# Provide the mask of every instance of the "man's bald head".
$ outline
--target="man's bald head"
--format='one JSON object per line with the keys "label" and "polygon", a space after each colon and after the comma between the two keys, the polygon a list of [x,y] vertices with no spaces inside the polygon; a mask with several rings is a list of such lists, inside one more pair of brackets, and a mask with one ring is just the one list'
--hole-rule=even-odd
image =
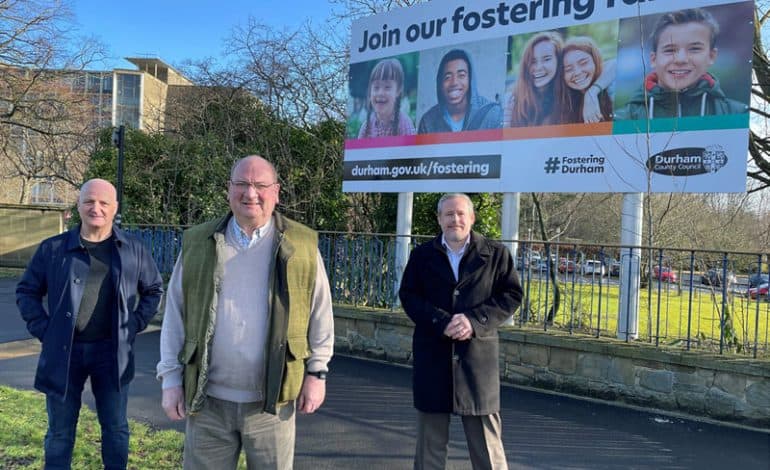
{"label": "man's bald head", "polygon": [[250,155],[239,160],[233,165],[228,188],[228,200],[232,211],[241,229],[250,235],[257,229],[265,225],[270,219],[279,200],[280,185],[277,180],[277,176],[275,168],[268,160],[256,155]]}
{"label": "man's bald head", "polygon": [[116,188],[109,182],[103,179],[96,178],[86,181],[81,188],[77,206],[82,223],[82,232],[87,233],[98,233],[101,235],[109,235],[112,230],[113,221],[118,209],[117,196]]}
{"label": "man's bald head", "polygon": [[96,188],[106,192],[111,192],[114,196],[114,198],[117,202],[117,191],[113,184],[106,180],[98,178],[94,178],[87,181],[81,186],[78,202],[82,201],[83,195],[87,193],[91,187]]}

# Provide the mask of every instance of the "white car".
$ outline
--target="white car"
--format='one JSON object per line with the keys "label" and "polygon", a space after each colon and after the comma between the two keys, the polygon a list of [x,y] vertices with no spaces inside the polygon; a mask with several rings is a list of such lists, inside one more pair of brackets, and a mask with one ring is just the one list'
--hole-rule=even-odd
{"label": "white car", "polygon": [[582,270],[583,275],[594,275],[605,276],[605,268],[601,261],[597,260],[586,260],[583,265]]}
{"label": "white car", "polygon": [[524,253],[520,261],[525,269],[531,267],[536,270],[541,261],[541,255],[537,252],[532,252],[530,253]]}

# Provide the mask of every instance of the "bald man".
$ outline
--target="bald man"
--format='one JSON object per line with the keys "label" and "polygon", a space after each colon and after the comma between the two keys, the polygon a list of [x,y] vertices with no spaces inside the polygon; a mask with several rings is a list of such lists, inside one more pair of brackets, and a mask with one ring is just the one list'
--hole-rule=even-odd
{"label": "bald man", "polygon": [[[34,387],[46,395],[48,428],[44,443],[46,469],[70,469],[84,384],[89,377],[101,428],[102,460],[105,469],[126,469],[129,444],[129,429],[126,415],[128,386],[134,375],[133,344],[136,334],[144,329],[157,311],[162,293],[162,279],[151,254],[139,240],[112,226],[117,210],[116,189],[107,180],[93,179],[82,185],[77,205],[82,224],[66,232],[41,242],[16,289],[17,305],[30,333],[42,343]],[[47,295],[47,308],[42,304]]]}
{"label": "bald man", "polygon": [[171,420],[186,419],[184,469],[235,470],[242,450],[250,469],[291,469],[293,465],[295,434],[295,412],[314,413],[325,399],[325,379],[333,349],[333,318],[329,285],[318,247],[317,232],[274,211],[279,200],[280,187],[274,166],[260,156],[249,156],[237,161],[232,168],[228,185],[229,212],[220,218],[191,228],[184,232],[182,250],[170,279],[161,336],[161,352],[157,372],[163,388],[162,406]]}

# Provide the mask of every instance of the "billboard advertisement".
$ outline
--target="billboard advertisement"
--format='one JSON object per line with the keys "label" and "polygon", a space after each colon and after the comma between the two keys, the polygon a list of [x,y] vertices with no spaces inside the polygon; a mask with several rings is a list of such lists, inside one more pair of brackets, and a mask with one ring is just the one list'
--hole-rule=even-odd
{"label": "billboard advertisement", "polygon": [[352,25],[343,190],[353,192],[743,192],[746,182],[754,1],[733,2],[700,0],[546,0],[538,1],[439,0],[358,20]]}

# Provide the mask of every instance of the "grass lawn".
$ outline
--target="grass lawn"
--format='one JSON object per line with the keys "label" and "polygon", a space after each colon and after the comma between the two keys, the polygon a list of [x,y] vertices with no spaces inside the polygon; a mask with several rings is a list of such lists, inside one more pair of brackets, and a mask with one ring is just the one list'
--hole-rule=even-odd
{"label": "grass lawn", "polygon": [[[21,391],[0,385],[0,468],[7,470],[28,469],[43,469],[43,442],[47,426],[44,394],[30,391]],[[131,434],[128,469],[180,469],[182,465],[183,434],[170,430],[154,430],[145,424],[129,421]],[[71,468],[82,470],[101,469],[99,425],[95,413],[86,406],[82,407]]]}
{"label": "grass lawn", "polygon": [[19,268],[0,268],[0,278],[16,278],[21,277],[25,269]]}
{"label": "grass lawn", "polygon": [[[643,288],[640,293],[639,304],[639,338],[653,342],[657,339],[663,345],[683,345],[689,337],[692,346],[711,350],[718,349],[720,337],[720,326],[723,303],[722,290],[693,289],[692,295],[685,285],[652,282],[651,289]],[[568,278],[565,283],[560,275],[561,300],[560,307],[554,318],[554,325],[561,329],[571,328],[576,331],[607,336],[617,336],[620,307],[619,288],[617,284],[607,284],[606,279],[602,279],[601,290],[598,277],[592,282],[573,282]],[[767,352],[770,341],[770,302],[751,300],[737,293],[727,295],[726,304],[739,345],[739,350],[744,352],[753,350],[755,340],[759,350]],[[530,321],[540,324],[553,303],[553,284],[544,280],[532,279],[530,283],[524,285],[524,294],[530,307]]]}

